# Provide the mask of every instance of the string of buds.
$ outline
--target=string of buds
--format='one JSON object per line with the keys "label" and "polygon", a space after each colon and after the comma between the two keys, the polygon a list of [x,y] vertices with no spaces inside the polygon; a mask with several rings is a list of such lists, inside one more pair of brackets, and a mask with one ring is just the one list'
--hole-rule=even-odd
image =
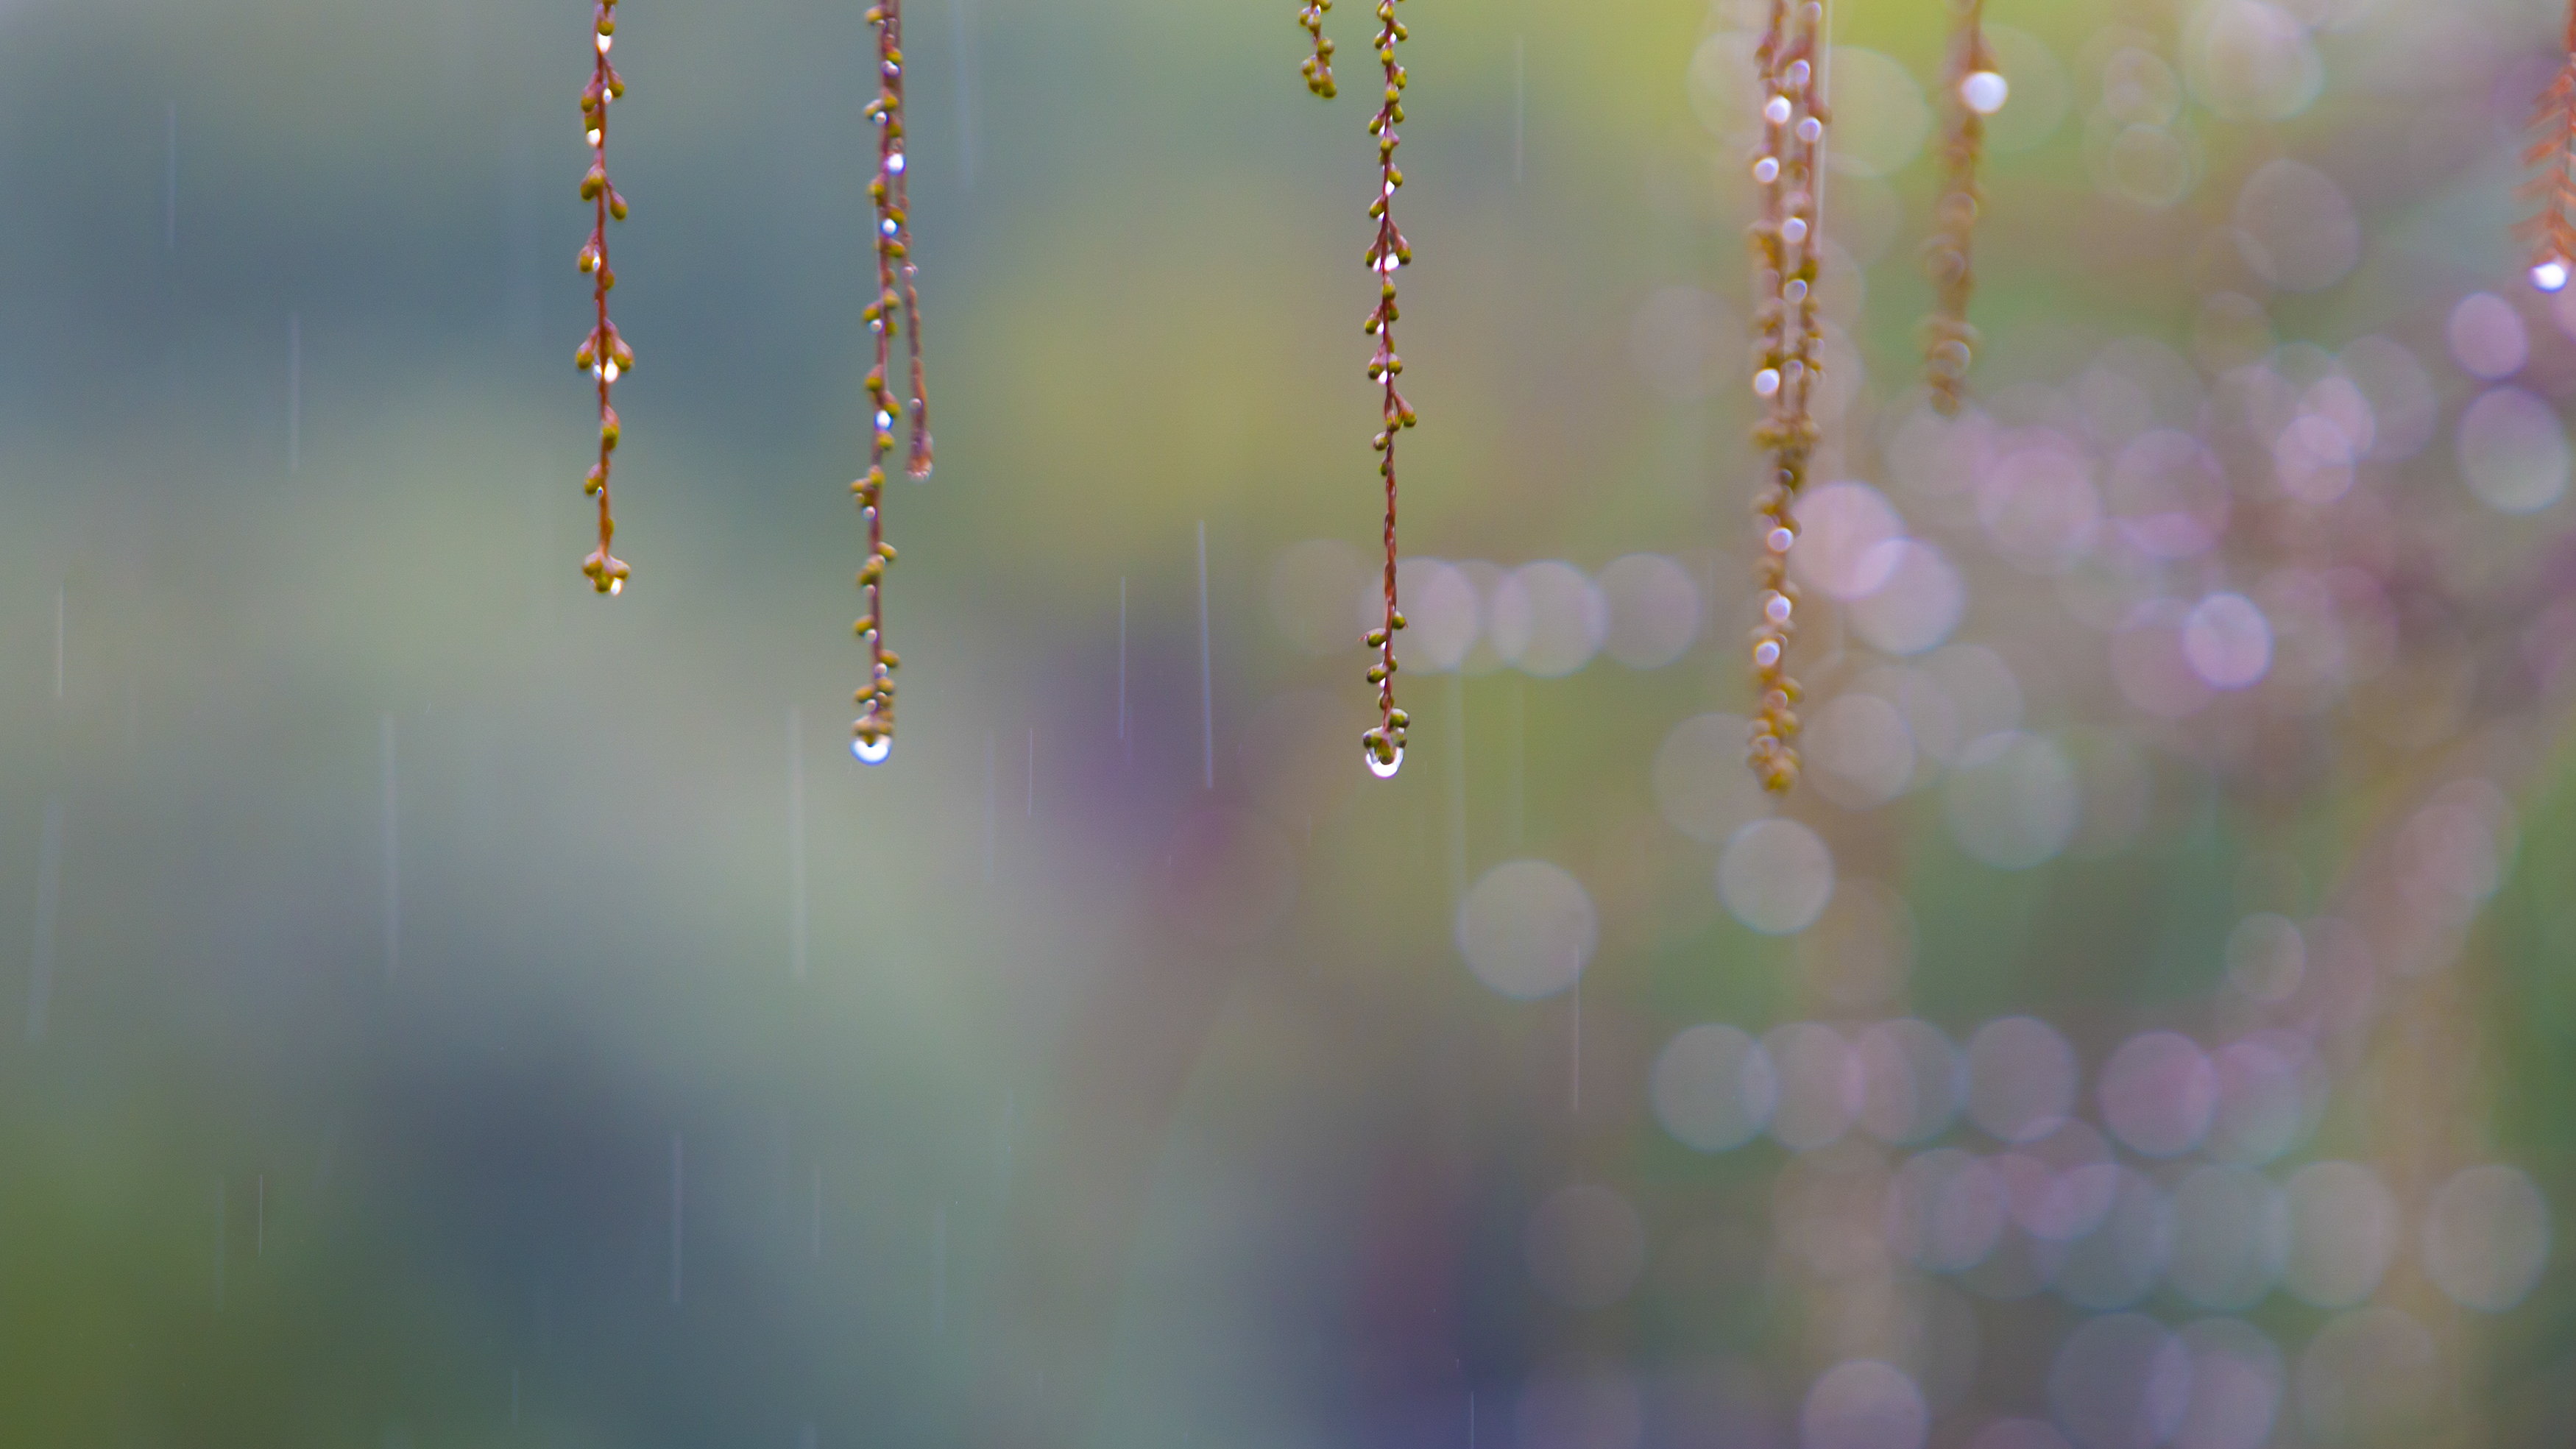
{"label": "string of buds", "polygon": [[1362,736],[1369,769],[1382,778],[1393,775],[1401,764],[1410,716],[1396,706],[1393,679],[1398,668],[1393,637],[1406,626],[1397,594],[1397,500],[1396,443],[1399,432],[1416,424],[1416,414],[1397,389],[1404,362],[1394,349],[1393,327],[1399,315],[1395,274],[1412,260],[1409,244],[1395,223],[1391,202],[1405,180],[1394,159],[1400,140],[1396,127],[1403,119],[1402,95],[1409,78],[1397,58],[1397,47],[1409,34],[1395,16],[1399,0],[1379,0],[1376,51],[1384,72],[1383,103],[1368,125],[1377,138],[1381,185],[1368,213],[1377,223],[1377,233],[1364,258],[1380,285],[1377,302],[1363,326],[1378,342],[1367,375],[1382,388],[1382,427],[1372,440],[1384,486],[1383,565],[1384,614],[1381,624],[1367,633],[1363,642],[1377,654],[1367,673],[1377,691],[1381,722]]}
{"label": "string of buds", "polygon": [[[878,34],[879,93],[866,112],[878,131],[878,169],[870,185],[878,292],[863,314],[874,336],[874,364],[866,379],[871,416],[870,467],[852,487],[867,528],[867,556],[855,579],[867,611],[853,627],[868,653],[868,678],[854,694],[853,753],[865,763],[880,763],[890,755],[895,727],[895,672],[901,660],[884,642],[883,575],[898,554],[884,539],[882,508],[887,460],[896,448],[895,428],[909,409],[908,474],[918,480],[932,472],[932,446],[927,417],[917,283],[908,218],[906,141],[902,115],[904,84],[900,0],[882,0],[865,15]],[[899,400],[890,381],[893,337],[899,329],[907,340],[909,401]]]}
{"label": "string of buds", "polygon": [[1756,59],[1763,99],[1761,139],[1752,171],[1761,192],[1761,212],[1749,231],[1754,269],[1753,388],[1764,409],[1752,435],[1757,448],[1767,454],[1771,477],[1755,498],[1763,542],[1757,573],[1763,617],[1751,634],[1751,658],[1760,701],[1749,729],[1748,762],[1768,790],[1787,791],[1797,780],[1800,688],[1785,667],[1798,591],[1787,578],[1787,559],[1798,530],[1793,512],[1821,432],[1812,415],[1812,393],[1821,375],[1821,337],[1816,291],[1821,259],[1820,204],[1825,110],[1819,69],[1822,0],[1773,0]]}
{"label": "string of buds", "polygon": [[1323,34],[1324,17],[1331,7],[1331,0],[1307,0],[1298,13],[1299,23],[1309,34],[1313,44],[1313,54],[1303,62],[1302,69],[1310,92],[1323,99],[1333,99],[1337,94],[1337,88],[1329,66],[1335,43]]}
{"label": "string of buds", "polygon": [[2567,286],[2576,258],[2576,171],[2576,84],[2576,0],[2571,0],[2565,39],[2566,54],[2552,82],[2539,97],[2529,127],[2533,136],[2522,158],[2525,166],[2540,169],[2521,189],[2522,196],[2537,207],[2536,214],[2516,225],[2516,235],[2530,247],[2530,278],[2541,291],[2556,292]]}
{"label": "string of buds", "polygon": [[594,203],[594,228],[576,260],[580,271],[594,278],[595,325],[576,353],[576,367],[593,374],[599,404],[599,449],[597,462],[586,477],[585,491],[597,499],[598,547],[584,560],[583,571],[599,594],[614,595],[621,592],[630,570],[609,551],[614,532],[609,481],[612,454],[620,441],[620,422],[611,402],[611,388],[620,375],[634,366],[634,355],[608,317],[608,295],[616,279],[607,257],[607,223],[613,218],[621,222],[629,215],[626,201],[608,181],[605,159],[606,121],[610,101],[624,94],[624,84],[608,60],[615,28],[613,0],[596,0],[594,74],[581,99],[585,133],[595,157],[579,188],[582,199]]}
{"label": "string of buds", "polygon": [[2001,108],[2009,89],[1996,68],[1982,32],[1982,0],[1950,0],[1954,22],[1945,70],[1944,133],[1937,150],[1943,191],[1935,207],[1933,233],[1924,245],[1924,266],[1936,292],[1935,310],[1923,323],[1921,338],[1931,403],[1943,417],[1956,416],[1979,334],[1966,318],[1974,287],[1971,246],[1983,196],[1977,182],[1987,116]]}

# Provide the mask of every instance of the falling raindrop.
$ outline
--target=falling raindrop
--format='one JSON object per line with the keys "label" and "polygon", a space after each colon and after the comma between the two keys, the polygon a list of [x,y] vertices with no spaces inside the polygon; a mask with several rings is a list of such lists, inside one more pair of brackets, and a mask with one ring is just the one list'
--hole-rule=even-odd
{"label": "falling raindrop", "polygon": [[676,1307],[683,1303],[684,1179],[683,1138],[676,1132],[672,1135],[670,1160],[671,1214],[670,1301]]}
{"label": "falling raindrop", "polygon": [[[1203,751],[1204,788],[1214,790],[1214,749],[1211,648],[1210,641],[1205,521],[1199,520],[1197,530],[1197,563],[1202,681]],[[1387,774],[1393,774],[1393,767],[1388,767]]]}
{"label": "falling raindrop", "polygon": [[802,981],[807,976],[809,956],[807,877],[800,711],[791,706],[786,721],[789,787],[788,810],[788,836],[790,879],[790,962],[792,979]]}
{"label": "falling raindrop", "polygon": [[381,827],[381,857],[384,893],[384,972],[389,983],[399,967],[400,918],[397,748],[395,718],[389,711],[380,717]]}

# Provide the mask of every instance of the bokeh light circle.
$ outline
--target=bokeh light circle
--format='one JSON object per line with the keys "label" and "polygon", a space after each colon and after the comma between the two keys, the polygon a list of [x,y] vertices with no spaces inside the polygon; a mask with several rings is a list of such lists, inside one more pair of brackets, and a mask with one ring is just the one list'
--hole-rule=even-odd
{"label": "bokeh light circle", "polygon": [[2310,1442],[2326,1445],[2371,1444],[2411,1445],[2426,1442],[2425,1431],[2448,1397],[2440,1348],[2421,1324],[2398,1308],[2372,1305],[2340,1316],[2319,1328],[2301,1357],[2293,1378],[2299,1420]]}
{"label": "bokeh light circle", "polygon": [[1677,1034],[1658,1055],[1649,1075],[1649,1097],[1658,1122],[1678,1141],[1701,1152],[1725,1152],[1744,1145],[1768,1125],[1778,1099],[1778,1078],[1761,1044],[1739,1029],[1719,1022],[1694,1026]]}
{"label": "bokeh light circle", "polygon": [[2263,912],[2244,917],[2231,931],[2223,948],[2229,982],[2252,1000],[2272,1005],[2289,999],[2296,991],[2305,973],[2306,952],[2304,939],[2295,923],[2276,913]]}
{"label": "bokeh light circle", "polygon": [[[1399,561],[1398,586],[1408,624],[1400,644],[1405,667],[1436,673],[1458,669],[1477,644],[1485,627],[1485,605],[1474,580],[1464,567],[1433,558],[1408,557]],[[1362,567],[1356,592],[1355,629],[1335,642],[1327,654],[1353,647],[1360,636],[1383,623],[1384,598],[1380,573]]]}
{"label": "bokeh light circle", "polygon": [[1739,716],[1721,713],[1692,716],[1673,727],[1658,750],[1651,769],[1651,786],[1659,811],[1673,827],[1693,839],[1712,844],[1728,840],[1747,824],[1770,815],[1774,802],[1744,762],[1748,721]]}
{"label": "bokeh light circle", "polygon": [[2010,1017],[1987,1023],[1971,1037],[1966,1050],[1968,1116],[1982,1131],[2006,1143],[2030,1143],[2048,1135],[2069,1119],[2077,1091],[2077,1062],[2072,1048],[2054,1028],[2032,1017]]}
{"label": "bokeh light circle", "polygon": [[2098,1090],[2105,1125],[2126,1146],[2145,1157],[2175,1157],[2197,1146],[2212,1124],[2218,1097],[2218,1074],[2206,1054],[2190,1039],[2171,1032],[2149,1032],[2130,1038],[2113,1051],[2102,1069]]}
{"label": "bokeh light circle", "polygon": [[2173,1196],[2175,1239],[2167,1270],[2167,1285],[2181,1298],[2201,1308],[2222,1312],[2244,1311],[2263,1301],[2278,1283],[2286,1267],[2292,1229],[2287,1197],[2268,1178],[2247,1168],[2211,1165],[2194,1169],[2177,1184]]}
{"label": "bokeh light circle", "polygon": [[2186,1326],[2176,1334],[2191,1363],[2189,1406],[2171,1444],[2171,1449],[2258,1449],[2272,1437],[2288,1377],[2282,1351],[2263,1332],[2239,1320],[2213,1317]]}
{"label": "bokeh light circle", "polygon": [[2327,1085],[2324,1070],[2303,1038],[2291,1032],[2261,1032],[2232,1042],[2214,1054],[2220,1098],[2204,1148],[2213,1161],[2253,1166],[2272,1162],[2303,1143],[2322,1111]]}
{"label": "bokeh light circle", "polygon": [[1947,1128],[1960,1110],[1964,1071],[1960,1053],[1938,1028],[1920,1020],[1876,1022],[1861,1031],[1853,1047],[1865,1085],[1858,1123],[1873,1136],[1892,1146],[1929,1140]]}
{"label": "bokeh light circle", "polygon": [[1961,1272],[1976,1266],[1995,1250],[2010,1220],[2006,1185],[1986,1162],[1958,1148],[1937,1148],[1911,1157],[1890,1180],[1885,1229],[1890,1249],[1904,1259],[1932,1272]]}
{"label": "bokeh light circle", "polygon": [[1721,853],[1716,868],[1717,890],[1728,911],[1742,924],[1762,934],[1788,935],[1803,931],[1821,915],[1834,894],[1835,870],[1830,848],[1813,830],[1795,821],[1774,818],[1755,821],[1738,830]]}
{"label": "bokeh light circle", "polygon": [[1846,810],[1863,811],[1881,805],[1903,793],[1914,776],[1916,761],[1911,733],[1901,712],[1884,698],[1867,692],[1846,692],[1826,702],[1806,723],[1802,747],[1809,768],[1807,775],[1819,794]]}
{"label": "bokeh light circle", "polygon": [[1833,47],[1828,57],[1837,97],[1828,138],[1828,161],[1836,170],[1862,177],[1883,177],[1902,169],[1920,153],[1932,127],[1933,113],[1911,71],[1895,58],[1873,50],[1843,45]]}
{"label": "bokeh light circle", "polygon": [[1489,602],[1488,629],[1501,660],[1539,678],[1563,677],[1581,669],[1602,649],[1610,630],[1610,608],[1599,586],[1571,564],[1550,560],[1525,565],[1507,574]]}
{"label": "bokeh light circle", "polygon": [[1474,884],[1459,907],[1456,938],[1461,953],[1476,979],[1501,994],[1518,1000],[1537,1000],[1573,986],[1598,943],[1598,919],[1590,895],[1574,877],[1555,865],[1532,859],[1496,865]]}
{"label": "bokeh light circle", "polygon": [[1979,522],[1996,552],[2018,569],[2052,576],[2068,570],[2091,550],[2102,527],[2102,506],[2087,459],[2070,443],[2022,446],[2004,457],[1978,484],[1977,501]]}
{"label": "bokeh light circle", "polygon": [[1854,1360],[1839,1364],[1820,1377],[1809,1391],[1800,1415],[1800,1449],[1921,1449],[1929,1430],[1930,1414],[1914,1379],[1892,1365],[1874,1360]]}
{"label": "bokeh light circle", "polygon": [[2556,502],[2565,493],[2570,473],[2570,448],[2566,430],[2548,403],[2517,387],[2496,387],[2474,400],[2460,418],[2456,441],[2459,468],[2471,492],[2485,505],[2510,515],[2534,513]]}
{"label": "bokeh light circle", "polygon": [[2079,821],[2080,796],[2072,767],[2054,744],[2040,737],[2009,731],[1984,736],[1962,751],[1945,792],[1944,817],[1952,837],[1973,859],[2002,870],[2026,870],[2054,858],[2065,849]]}
{"label": "bokeh light circle", "polygon": [[2283,1285],[2298,1298],[2324,1309],[2346,1308],[2367,1300],[2378,1286],[2399,1244],[2400,1219],[2396,1200],[2375,1172],[2354,1162],[2330,1161],[2309,1164],[2291,1175],[2285,1185],[2291,1219],[2291,1244]]}
{"label": "bokeh light circle", "polygon": [[2423,1226],[2421,1252],[2426,1273],[2446,1295],[2461,1306],[2498,1314],[2519,1304],[2536,1283],[2548,1257],[2551,1234],[2548,1204],[2527,1173],[2506,1165],[2490,1164],[2468,1168],[2449,1179],[2434,1195]]}
{"label": "bokeh light circle", "polygon": [[2153,1319],[2137,1314],[2122,1313],[2093,1318],[2078,1326],[2059,1350],[2047,1377],[2047,1398],[2057,1424],[2080,1449],[2157,1449],[2170,1441],[2187,1416],[2191,1394],[2191,1357],[2181,1342]]}
{"label": "bokeh light circle", "polygon": [[1881,579],[1877,587],[1847,605],[1851,629],[1873,648],[1892,656],[1912,656],[1941,646],[1956,629],[1966,610],[1967,593],[1960,575],[1936,546],[1916,539],[1898,537],[1879,544],[1857,569],[1861,576]]}
{"label": "bokeh light circle", "polygon": [[1601,573],[1597,584],[1609,610],[1604,650],[1617,662],[1636,670],[1660,669],[1680,660],[1697,637],[1702,623],[1702,602],[1697,584],[1678,562],[1659,554],[1631,554],[1612,561]]}
{"label": "bokeh light circle", "polygon": [[2209,108],[2228,121],[2279,121],[2301,113],[2315,101],[2324,86],[2324,64],[2304,25],[2286,10],[2257,0],[2217,0],[2198,9],[2185,37],[2186,69],[2192,91]]}
{"label": "bokeh light circle", "polygon": [[[2289,292],[2315,292],[2334,285],[2354,268],[2361,254],[2362,230],[2352,203],[2340,186],[2319,169],[2285,158],[2267,163],[2249,176],[2238,196],[2234,215],[2250,265],[2271,284]],[[2239,4],[2237,9],[2266,10],[2267,6]]]}
{"label": "bokeh light circle", "polygon": [[1861,1064],[1841,1034],[1829,1026],[1813,1023],[1792,1023],[1776,1027],[1762,1037],[1761,1046],[1778,1079],[1778,1100],[1767,1127],[1774,1139],[1793,1152],[1806,1152],[1827,1146],[1843,1137],[1853,1124],[1863,1104],[1865,1088]]}
{"label": "bokeh light circle", "polygon": [[2529,356],[2528,334],[2520,316],[2510,303],[2492,293],[2476,292],[2464,297],[2453,309],[2446,324],[2446,339],[2455,361],[2468,373],[2487,381],[2499,381],[2520,370]]}
{"label": "bokeh light circle", "polygon": [[1887,583],[1898,559],[1881,546],[1903,537],[1905,524],[1884,495],[1864,482],[1835,482],[1801,495],[1795,508],[1800,527],[1799,544],[1789,557],[1794,578],[1836,600],[1851,600],[1871,594]]}
{"label": "bokeh light circle", "polygon": [[2165,1193],[2141,1174],[2113,1167],[2110,1205],[2090,1231],[2071,1241],[2053,1286],[2060,1297],[2074,1307],[2097,1311],[2128,1307],[2146,1297],[2168,1265],[2175,1235],[2173,1211]]}
{"label": "bokeh light circle", "polygon": [[2185,618],[2182,633],[2183,656],[2196,675],[2217,690],[2240,690],[2259,682],[2269,672],[2273,646],[2272,627],[2260,608],[2241,594],[2220,591],[2201,599]]}

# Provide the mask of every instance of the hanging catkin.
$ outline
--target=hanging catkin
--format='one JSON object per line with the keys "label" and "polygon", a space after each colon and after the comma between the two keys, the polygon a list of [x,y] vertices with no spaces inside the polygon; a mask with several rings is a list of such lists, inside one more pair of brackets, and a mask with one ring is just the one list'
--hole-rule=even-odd
{"label": "hanging catkin", "polygon": [[[884,537],[883,516],[886,463],[896,447],[896,429],[909,409],[908,474],[920,480],[933,470],[921,348],[918,294],[908,212],[908,166],[903,115],[904,69],[900,0],[883,0],[865,16],[877,31],[879,94],[866,110],[878,133],[876,173],[870,184],[877,293],[863,313],[874,339],[874,364],[866,379],[870,413],[870,466],[852,488],[866,526],[867,555],[855,579],[866,609],[853,628],[868,652],[868,678],[854,694],[853,754],[864,763],[881,763],[890,755],[895,729],[895,673],[901,659],[885,645],[884,573],[898,555]],[[909,400],[899,399],[890,380],[893,336],[899,327],[907,341]]]}
{"label": "hanging catkin", "polygon": [[1821,336],[1816,292],[1821,260],[1820,202],[1825,114],[1820,71],[1821,0],[1773,0],[1755,61],[1761,82],[1761,141],[1752,172],[1761,192],[1761,213],[1750,229],[1754,277],[1754,391],[1763,411],[1752,435],[1771,473],[1754,500],[1762,540],[1758,574],[1761,616],[1749,643],[1759,702],[1749,729],[1748,762],[1767,789],[1786,792],[1798,779],[1799,687],[1787,668],[1798,590],[1787,578],[1788,555],[1797,535],[1794,505],[1806,480],[1820,431],[1812,413],[1813,391],[1820,377]]}

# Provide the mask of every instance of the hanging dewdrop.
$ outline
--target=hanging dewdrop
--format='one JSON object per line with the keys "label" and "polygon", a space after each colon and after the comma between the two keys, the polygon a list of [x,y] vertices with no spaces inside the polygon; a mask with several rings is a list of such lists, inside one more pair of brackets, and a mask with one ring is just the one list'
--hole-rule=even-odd
{"label": "hanging dewdrop", "polygon": [[[1366,676],[1376,691],[1380,721],[1363,734],[1364,761],[1373,775],[1385,779],[1397,774],[1403,760],[1410,715],[1396,705],[1393,678],[1399,668],[1393,641],[1407,622],[1398,605],[1398,575],[1396,442],[1401,430],[1415,426],[1416,416],[1396,385],[1404,363],[1394,349],[1393,327],[1398,317],[1396,274],[1412,261],[1410,247],[1395,221],[1391,204],[1405,177],[1395,163],[1408,72],[1397,60],[1397,48],[1409,35],[1397,16],[1398,0],[1379,0],[1376,13],[1381,25],[1374,44],[1384,81],[1381,106],[1368,124],[1377,141],[1379,184],[1368,214],[1376,225],[1376,235],[1363,257],[1378,286],[1378,300],[1364,322],[1364,331],[1378,340],[1366,373],[1381,389],[1381,427],[1372,440],[1384,488],[1383,547],[1383,615],[1380,623],[1365,633],[1363,644],[1375,654]],[[1334,46],[1321,29],[1331,0],[1311,0],[1299,11],[1299,22],[1313,40],[1314,52],[1302,66],[1310,92],[1327,100],[1338,93],[1329,65]]]}
{"label": "hanging dewdrop", "polygon": [[1748,762],[1767,790],[1786,791],[1796,783],[1799,687],[1786,668],[1799,590],[1787,579],[1787,557],[1798,532],[1793,510],[1821,432],[1812,415],[1812,393],[1820,375],[1821,337],[1816,289],[1821,261],[1820,200],[1826,114],[1820,70],[1824,14],[1820,0],[1771,0],[1766,30],[1755,56],[1762,100],[1760,143],[1751,171],[1761,191],[1760,215],[1750,230],[1754,278],[1752,386],[1763,413],[1752,434],[1756,446],[1768,455],[1769,478],[1756,497],[1755,510],[1762,543],[1757,575],[1762,616],[1748,642],[1759,702],[1749,730]]}
{"label": "hanging dewdrop", "polygon": [[1924,247],[1924,265],[1936,292],[1936,306],[1923,325],[1925,375],[1933,408],[1945,417],[1956,415],[1979,335],[1966,318],[1975,283],[1972,265],[1974,231],[1982,201],[1978,180],[1986,117],[2003,107],[2009,86],[1995,65],[1982,31],[1982,0],[1950,0],[1954,21],[1944,78],[1944,134],[1938,148],[1943,191],[1935,207],[1934,232]]}
{"label": "hanging dewdrop", "polygon": [[608,317],[608,296],[616,277],[608,262],[606,236],[609,220],[623,221],[629,212],[626,201],[608,181],[605,160],[606,121],[610,102],[624,93],[624,84],[608,60],[615,29],[613,0],[597,0],[594,29],[594,77],[581,96],[586,138],[595,158],[580,187],[581,198],[594,204],[594,229],[576,259],[579,270],[594,277],[595,325],[575,355],[577,367],[592,374],[596,384],[599,413],[598,460],[586,478],[585,491],[597,499],[598,547],[584,560],[583,571],[599,594],[620,594],[630,572],[609,550],[614,531],[609,482],[612,455],[620,440],[620,422],[611,404],[611,386],[634,365],[633,353]]}
{"label": "hanging dewdrop", "polygon": [[[884,574],[898,555],[884,537],[882,509],[887,460],[896,448],[896,430],[909,409],[908,475],[921,480],[932,472],[932,446],[927,419],[916,276],[908,218],[906,139],[902,111],[904,81],[900,0],[883,0],[865,16],[877,31],[879,94],[866,110],[878,133],[878,168],[870,185],[878,293],[863,314],[874,338],[874,366],[867,376],[871,445],[869,471],[851,487],[866,525],[867,555],[855,579],[867,612],[855,622],[855,632],[868,652],[868,679],[854,694],[853,755],[863,763],[878,764],[890,757],[895,729],[895,673],[901,660],[884,642]],[[890,381],[893,335],[899,326],[907,341],[908,400],[899,400]]]}
{"label": "hanging dewdrop", "polygon": [[2530,279],[2542,291],[2555,293],[2567,287],[2576,258],[2576,169],[2576,105],[2576,0],[2571,0],[2561,62],[2552,80],[2537,101],[2529,127],[2533,137],[2522,158],[2525,165],[2539,170],[2522,188],[2524,197],[2538,207],[2536,214],[2517,225],[2516,235],[2530,247]]}

